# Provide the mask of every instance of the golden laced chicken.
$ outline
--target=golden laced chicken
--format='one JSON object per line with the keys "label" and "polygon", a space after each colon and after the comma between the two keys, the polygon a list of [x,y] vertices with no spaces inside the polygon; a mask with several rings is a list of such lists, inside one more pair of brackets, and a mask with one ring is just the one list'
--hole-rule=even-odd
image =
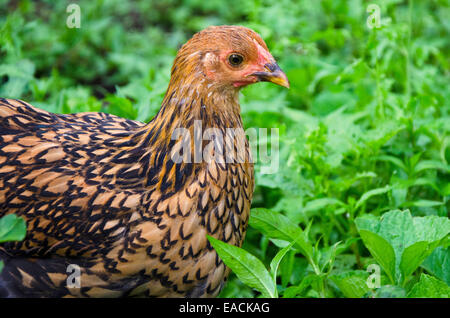
{"label": "golden laced chicken", "polygon": [[[0,277],[0,297],[122,297],[126,296],[183,297],[213,297],[218,295],[229,272],[207,240],[207,235],[241,247],[247,229],[254,182],[253,166],[247,139],[242,144],[233,139],[231,146],[242,160],[200,160],[186,160],[188,153],[194,154],[198,149],[196,136],[187,142],[189,148],[180,150],[182,138],[173,138],[173,133],[178,127],[195,134],[195,123],[200,123],[203,129],[214,128],[227,136],[228,128],[243,129],[237,93],[241,87],[260,81],[269,81],[288,88],[288,79],[278,66],[261,37],[250,29],[238,26],[214,26],[195,34],[178,52],[172,69],[170,82],[158,114],[147,124],[121,118],[104,113],[54,114],[36,108],[20,100],[0,99],[0,217],[12,213],[25,218],[27,225],[27,235],[23,241],[3,243],[0,247],[0,258],[5,265]],[[78,285],[68,285],[69,268],[79,269]],[[216,155],[220,147],[210,147],[206,153]],[[202,139],[199,150],[204,152],[209,143]],[[172,155],[178,151],[184,159],[176,161]]]}

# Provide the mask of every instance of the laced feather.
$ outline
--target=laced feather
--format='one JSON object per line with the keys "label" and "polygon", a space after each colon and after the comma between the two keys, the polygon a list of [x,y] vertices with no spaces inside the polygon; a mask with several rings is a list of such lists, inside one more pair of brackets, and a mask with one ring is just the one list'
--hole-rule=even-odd
{"label": "laced feather", "polygon": [[[207,51],[249,42],[249,51],[253,39],[266,46],[255,32],[241,27],[213,27],[201,32],[182,47],[175,60],[169,86],[160,110],[153,120],[146,124],[102,113],[87,113],[67,115],[52,114],[18,100],[0,99],[0,216],[15,213],[27,221],[27,235],[24,241],[1,244],[0,255],[6,266],[0,276],[0,295],[12,297],[74,297],[165,296],[217,296],[229,271],[206,240],[207,234],[241,247],[247,227],[254,183],[252,163],[174,163],[169,154],[177,144],[171,137],[175,128],[183,127],[192,132],[196,120],[201,121],[203,128],[218,128],[226,135],[226,128],[242,128],[237,89],[219,87],[202,73],[202,65]],[[81,288],[68,288],[67,283],[67,269],[70,264],[78,265],[81,271]],[[250,159],[250,152],[246,143],[234,145]],[[220,43],[213,48],[207,46]]]}

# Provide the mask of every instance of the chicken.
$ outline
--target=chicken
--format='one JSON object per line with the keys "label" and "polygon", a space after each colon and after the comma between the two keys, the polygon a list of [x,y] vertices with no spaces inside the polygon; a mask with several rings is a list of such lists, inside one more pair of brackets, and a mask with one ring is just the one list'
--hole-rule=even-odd
{"label": "chicken", "polygon": [[[48,113],[20,100],[0,99],[0,217],[12,213],[25,218],[27,225],[27,236],[23,241],[3,243],[0,247],[0,259],[6,264],[0,276],[0,297],[214,297],[220,292],[229,272],[207,240],[207,235],[241,247],[246,232],[254,184],[254,175],[248,142],[233,139],[230,148],[238,153],[231,162],[218,160],[221,147],[209,147],[205,140],[174,138],[172,133],[180,128],[195,135],[195,125],[200,124],[203,129],[213,128],[227,136],[229,127],[242,131],[238,93],[241,87],[260,81],[269,81],[288,88],[288,79],[278,66],[261,37],[250,29],[238,26],[214,26],[195,34],[179,51],[175,59],[168,88],[158,114],[146,124],[103,113],[86,113],[63,115]],[[199,150],[212,156],[213,160],[190,160],[188,154]],[[178,150],[183,160],[173,160]]]}

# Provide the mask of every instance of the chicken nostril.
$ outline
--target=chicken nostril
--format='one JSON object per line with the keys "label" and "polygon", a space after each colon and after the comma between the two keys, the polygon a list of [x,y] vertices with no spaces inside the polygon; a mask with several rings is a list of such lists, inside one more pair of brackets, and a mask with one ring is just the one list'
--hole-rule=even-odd
{"label": "chicken nostril", "polygon": [[278,65],[275,63],[268,63],[263,66],[268,70],[268,71],[273,72],[278,68]]}

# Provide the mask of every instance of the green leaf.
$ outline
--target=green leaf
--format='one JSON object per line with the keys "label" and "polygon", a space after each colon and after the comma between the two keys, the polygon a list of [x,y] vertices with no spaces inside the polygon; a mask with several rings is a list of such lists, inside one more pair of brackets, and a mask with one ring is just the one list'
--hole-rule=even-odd
{"label": "green leaf", "polygon": [[345,205],[343,202],[334,198],[319,198],[321,199],[316,199],[308,202],[304,208],[303,207],[303,212],[306,213],[312,211],[319,210],[329,205]]}
{"label": "green leaf", "polygon": [[208,236],[209,241],[225,264],[229,267],[244,284],[257,290],[262,293],[263,297],[277,298],[277,290],[274,281],[262,262],[254,256],[243,249],[223,242],[212,237]]}
{"label": "green leaf", "polygon": [[350,271],[343,273],[328,276],[338,287],[344,295],[348,298],[361,298],[370,290],[367,285],[367,281],[369,274],[368,272],[360,270],[356,270],[354,271]]}
{"label": "green leaf", "polygon": [[393,249],[391,245],[382,237],[372,232],[361,229],[359,232],[362,239],[364,243],[372,255],[383,268],[393,284],[395,281],[395,254]]}
{"label": "green leaf", "polygon": [[385,161],[391,162],[391,163],[400,168],[404,171],[409,171],[403,162],[403,161],[396,157],[387,155],[381,155],[383,156],[378,156],[374,158],[374,160]]}
{"label": "green leaf", "polygon": [[24,239],[26,235],[26,223],[24,219],[13,214],[10,214],[0,218],[0,243],[10,241],[19,241]]}
{"label": "green leaf", "polygon": [[310,274],[304,278],[298,286],[293,286],[289,287],[285,290],[283,294],[283,298],[293,298],[299,295],[308,287],[317,282],[321,280],[321,277],[317,275],[313,274]]}
{"label": "green leaf", "polygon": [[104,100],[110,103],[107,107],[108,114],[109,113],[126,118],[129,118],[133,119],[137,117],[137,111],[134,107],[130,100],[124,97],[121,97],[113,95],[110,95]]}
{"label": "green leaf", "polygon": [[417,173],[428,169],[441,170],[444,172],[450,172],[450,167],[444,163],[440,161],[429,160],[425,160],[420,162],[414,167],[414,172]]}
{"label": "green leaf", "polygon": [[332,245],[333,246],[324,247],[321,249],[317,246],[316,249],[319,259],[318,263],[322,272],[324,273],[329,272],[332,270],[335,259],[337,254],[342,251],[339,247],[343,243],[339,241]]}
{"label": "green leaf", "polygon": [[[367,233],[360,231],[365,230],[383,238],[393,250],[395,255],[395,274],[394,278],[396,283],[406,283],[408,276],[412,274],[423,261],[440,243],[450,232],[450,220],[445,217],[432,216],[420,217],[412,217],[409,210],[402,211],[394,210],[384,214],[379,220],[373,217],[364,216],[356,219],[356,225],[366,246],[375,258],[380,261],[383,259],[384,263],[379,263],[387,272],[390,278],[392,274],[391,269],[386,269],[386,256],[380,255],[380,247],[376,248],[374,244],[383,244],[379,238],[374,238],[370,235],[371,242],[367,237]],[[389,262],[389,266],[393,265]]]}
{"label": "green leaf", "polygon": [[[296,261],[297,261],[301,258],[296,258],[295,255],[297,251],[291,249],[287,254],[282,260],[279,266],[281,273],[281,285],[285,288],[290,283],[292,278],[296,278],[297,277],[293,277],[294,270],[296,270],[295,265],[296,265]],[[303,264],[305,266],[304,271],[306,270],[307,265]],[[308,263],[305,258],[306,263],[308,264]]]}
{"label": "green leaf", "polygon": [[298,226],[294,224],[286,217],[282,214],[265,209],[260,208],[252,209],[249,224],[254,228],[258,230],[270,238],[283,240],[289,242],[296,241],[295,246],[306,258],[312,259],[313,253],[313,249],[302,229]]}
{"label": "green leaf", "polygon": [[26,91],[28,83],[32,80],[35,69],[35,65],[29,60],[19,60],[13,64],[0,64],[0,76],[7,75],[9,78],[7,82],[0,86],[0,96],[6,96],[15,97],[20,96]]}
{"label": "green leaf", "polygon": [[403,252],[401,259],[400,266],[400,270],[402,274],[402,277],[407,277],[413,273],[428,256],[431,252],[430,244],[426,242],[422,241],[413,244],[407,247]]}
{"label": "green leaf", "polygon": [[358,208],[365,202],[370,198],[373,196],[383,194],[389,191],[392,188],[390,186],[386,186],[382,188],[378,188],[370,190],[364,193],[361,197],[357,202],[355,206],[355,210]]}
{"label": "green leaf", "polygon": [[450,287],[446,283],[439,280],[431,276],[422,273],[419,282],[414,285],[411,290],[406,297],[413,298],[450,298]]}
{"label": "green leaf", "polygon": [[402,205],[402,207],[407,207],[411,206],[420,207],[431,207],[443,205],[444,203],[439,201],[425,200],[415,200],[417,201],[408,202],[404,202]]}
{"label": "green leaf", "polygon": [[433,274],[433,275],[447,283],[447,285],[450,285],[450,248],[442,247],[438,247],[426,258],[422,265],[428,272]]}
{"label": "green leaf", "polygon": [[281,261],[284,257],[289,251],[296,242],[294,241],[289,244],[289,245],[278,251],[274,258],[272,260],[270,264],[270,271],[272,275],[273,279],[276,285],[276,280],[278,268]]}
{"label": "green leaf", "polygon": [[447,236],[450,232],[450,219],[447,217],[439,217],[432,215],[434,216],[418,217],[413,217],[414,231],[413,235],[417,241],[437,242],[441,240]]}

